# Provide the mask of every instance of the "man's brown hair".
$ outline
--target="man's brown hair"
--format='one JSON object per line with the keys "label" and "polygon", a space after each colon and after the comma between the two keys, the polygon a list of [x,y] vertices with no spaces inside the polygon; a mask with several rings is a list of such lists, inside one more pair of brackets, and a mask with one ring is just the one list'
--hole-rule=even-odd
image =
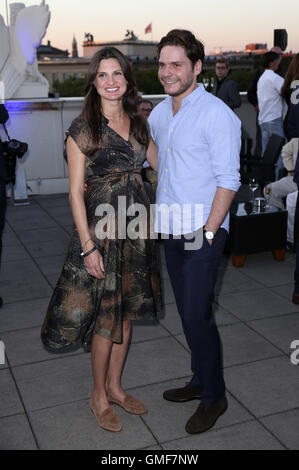
{"label": "man's brown hair", "polygon": [[229,60],[223,57],[220,57],[216,59],[216,64],[219,63],[224,64],[228,67],[226,68],[229,68]]}
{"label": "man's brown hair", "polygon": [[157,47],[159,58],[162,48],[169,45],[172,46],[179,46],[184,48],[187,56],[194,66],[199,59],[203,64],[205,56],[204,47],[203,43],[201,41],[197,40],[193,33],[187,30],[173,29],[165,36],[161,39]]}

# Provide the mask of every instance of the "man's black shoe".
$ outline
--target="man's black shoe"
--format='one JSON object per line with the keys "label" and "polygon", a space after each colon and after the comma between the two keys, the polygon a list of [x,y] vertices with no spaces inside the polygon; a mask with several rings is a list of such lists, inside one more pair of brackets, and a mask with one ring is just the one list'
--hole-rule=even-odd
{"label": "man's black shoe", "polygon": [[1,296],[0,299],[0,309],[3,305],[3,300]]}
{"label": "man's black shoe", "polygon": [[225,396],[214,403],[208,404],[201,403],[198,407],[196,411],[190,418],[186,424],[185,429],[189,434],[195,434],[204,432],[213,427],[217,420],[226,410],[228,405],[226,397]]}
{"label": "man's black shoe", "polygon": [[201,394],[201,390],[190,385],[191,384],[186,384],[186,386],[181,388],[174,389],[168,390],[163,393],[163,398],[166,400],[174,402],[184,402],[189,401],[195,399],[200,399]]}

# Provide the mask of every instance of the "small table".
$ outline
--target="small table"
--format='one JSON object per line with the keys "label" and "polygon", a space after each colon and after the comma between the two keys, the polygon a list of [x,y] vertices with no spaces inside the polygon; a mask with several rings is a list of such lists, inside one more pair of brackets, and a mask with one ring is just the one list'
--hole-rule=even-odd
{"label": "small table", "polygon": [[253,211],[252,202],[239,203],[233,202],[230,212],[230,230],[228,243],[230,251],[232,255],[232,264],[236,267],[243,267],[248,254],[257,253],[267,251],[272,251],[274,258],[279,261],[285,260],[285,252],[287,228],[287,211],[279,209],[273,206],[266,209],[261,207],[258,212]]}

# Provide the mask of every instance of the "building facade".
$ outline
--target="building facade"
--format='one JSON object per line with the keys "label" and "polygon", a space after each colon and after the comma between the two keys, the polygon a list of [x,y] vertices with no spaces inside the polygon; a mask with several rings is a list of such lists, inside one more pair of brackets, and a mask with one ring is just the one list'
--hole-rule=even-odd
{"label": "building facade", "polygon": [[83,46],[83,58],[91,58],[97,51],[102,49],[105,47],[115,47],[119,50],[130,59],[134,62],[137,61],[157,61],[157,43],[153,41],[142,41],[136,38],[137,39],[125,39],[121,41],[100,42],[96,42],[88,40],[84,41]]}

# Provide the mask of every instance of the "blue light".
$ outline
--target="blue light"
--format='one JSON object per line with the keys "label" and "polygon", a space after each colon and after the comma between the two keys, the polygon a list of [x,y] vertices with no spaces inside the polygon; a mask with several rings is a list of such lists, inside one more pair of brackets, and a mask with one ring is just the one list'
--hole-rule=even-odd
{"label": "blue light", "polygon": [[23,101],[7,101],[6,103],[5,101],[5,106],[9,114],[14,113],[21,112],[27,110],[30,105],[30,103]]}

